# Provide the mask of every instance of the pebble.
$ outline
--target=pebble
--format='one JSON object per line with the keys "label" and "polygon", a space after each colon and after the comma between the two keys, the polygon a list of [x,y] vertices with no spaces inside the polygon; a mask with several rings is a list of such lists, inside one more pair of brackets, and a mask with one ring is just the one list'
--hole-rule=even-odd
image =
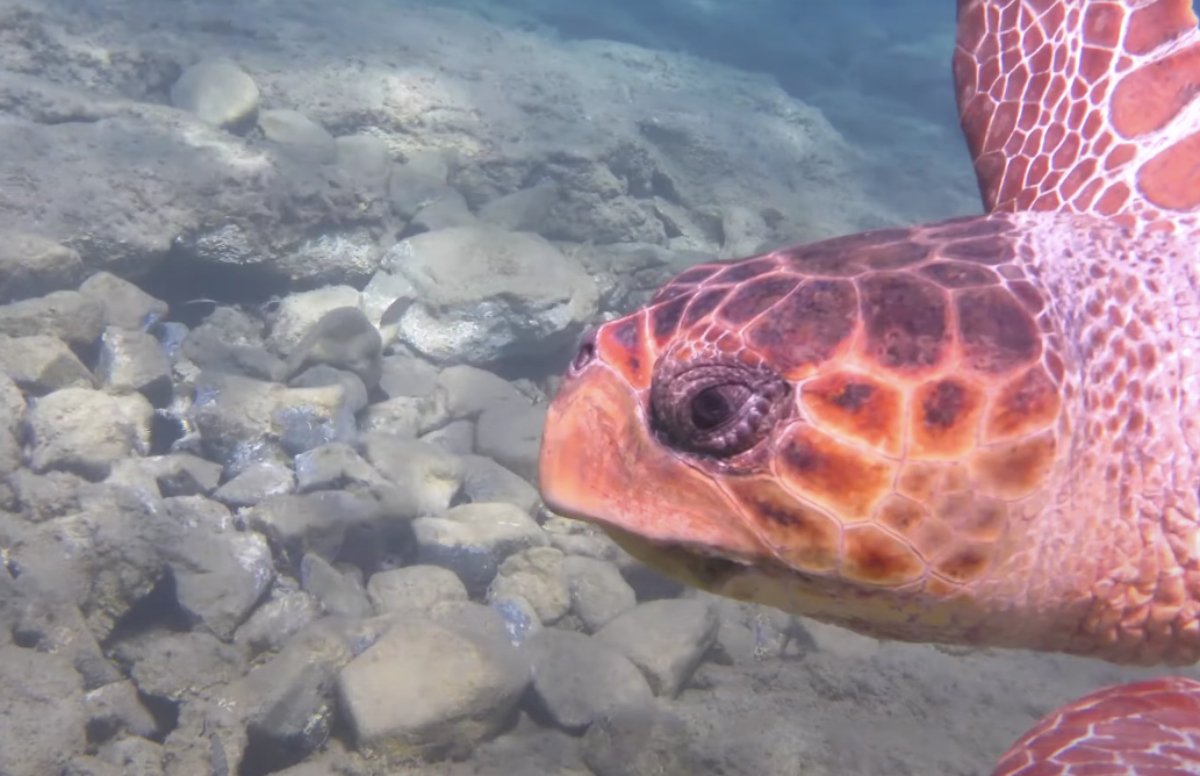
{"label": "pebble", "polygon": [[154,323],[162,320],[168,315],[169,307],[167,303],[148,294],[136,285],[111,273],[102,271],[89,276],[79,287],[79,292],[86,297],[92,299],[102,306],[106,325],[134,331],[146,329]]}
{"label": "pebble", "polygon": [[365,458],[379,473],[392,482],[411,500],[416,515],[436,515],[446,511],[461,488],[464,468],[460,459],[432,445],[385,432],[373,431],[362,435],[360,448]]}
{"label": "pebble", "polygon": [[245,521],[249,527],[264,534],[275,550],[298,569],[302,558],[306,553],[313,552],[327,560],[335,558],[342,547],[347,532],[350,528],[371,523],[378,515],[376,502],[371,498],[343,491],[320,491],[312,493],[268,496],[246,512]]}
{"label": "pebble", "polygon": [[278,652],[290,638],[319,617],[321,613],[321,603],[309,593],[296,589],[282,589],[278,585],[269,599],[261,604],[237,630],[234,639],[235,643],[245,648],[251,656],[267,651]]}
{"label": "pebble", "polygon": [[157,339],[147,332],[109,326],[102,335],[100,349],[96,367],[96,374],[102,386],[113,392],[124,392],[135,391],[141,393],[156,407],[166,407],[170,402],[173,390],[170,365],[166,353]]}
{"label": "pebble", "polygon": [[0,333],[15,337],[38,335],[48,335],[58,337],[74,348],[87,348],[98,340],[104,328],[104,308],[99,302],[76,291],[56,291],[40,297],[27,299],[0,306]]}
{"label": "pebble", "polygon": [[476,450],[482,455],[490,457],[502,465],[530,481],[536,480],[541,438],[546,414],[546,405],[532,405],[527,402],[517,405],[507,402],[490,406],[479,415],[476,427]]}
{"label": "pebble", "polygon": [[289,494],[295,490],[295,480],[292,470],[283,464],[272,462],[257,462],[249,465],[218,488],[213,494],[215,499],[231,507],[247,507],[254,506],[268,497]]}
{"label": "pebble", "polygon": [[540,494],[527,480],[488,457],[479,455],[464,455],[462,459],[464,470],[463,485],[460,493],[472,502],[500,502],[512,504],[529,513],[533,512],[541,500]]}
{"label": "pebble", "polygon": [[361,583],[351,575],[343,573],[318,555],[309,552],[302,557],[299,572],[299,576],[303,591],[309,593],[320,602],[325,612],[353,619],[361,619],[371,615],[371,605]]}
{"label": "pebble", "polygon": [[488,600],[493,601],[518,596],[528,601],[543,624],[550,625],[562,619],[570,609],[571,599],[564,567],[564,554],[555,548],[546,546],[534,546],[517,552],[504,559],[488,589]]}

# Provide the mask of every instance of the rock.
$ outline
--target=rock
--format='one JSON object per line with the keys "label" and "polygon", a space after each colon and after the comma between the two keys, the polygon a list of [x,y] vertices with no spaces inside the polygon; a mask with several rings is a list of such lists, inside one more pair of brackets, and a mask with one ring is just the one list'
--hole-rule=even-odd
{"label": "rock", "polygon": [[164,763],[167,758],[165,749],[161,744],[136,736],[123,736],[106,743],[99,748],[96,756],[98,760],[118,767],[121,773],[131,776],[165,776]]}
{"label": "rock", "polygon": [[231,60],[224,58],[214,58],[199,62],[187,68],[172,86],[170,92],[171,104],[178,108],[189,111],[208,124],[227,129],[234,129],[252,122],[257,113],[259,102],[259,90],[253,79]]}
{"label": "rock", "polygon": [[210,634],[201,632],[150,631],[119,642],[114,649],[115,658],[131,667],[130,674],[140,693],[156,698],[178,702],[235,679],[244,672],[245,664],[239,652]]}
{"label": "rock", "polygon": [[496,734],[510,719],[529,680],[529,667],[513,647],[504,641],[419,619],[396,622],[380,640],[348,664],[339,674],[337,688],[339,700],[359,748],[379,755],[390,764],[418,758],[465,754],[477,743]]}
{"label": "rock", "polygon": [[530,400],[506,380],[491,372],[467,365],[450,366],[440,372],[437,379],[438,387],[445,393],[447,410],[452,418],[475,418],[491,406],[510,406],[517,407],[530,404]]}
{"label": "rock", "polygon": [[295,456],[294,463],[298,490],[302,493],[319,490],[363,489],[390,487],[388,481],[368,463],[351,446],[341,443],[331,443],[313,449]]}
{"label": "rock", "polygon": [[395,484],[413,505],[414,516],[437,514],[445,511],[461,487],[462,477],[462,465],[460,460],[431,445],[381,432],[370,432],[362,436],[361,448],[365,457],[379,473]]}
{"label": "rock", "polygon": [[215,499],[233,508],[254,506],[268,497],[290,494],[295,490],[295,481],[292,471],[285,465],[273,462],[260,462],[250,464],[216,490],[213,495]]}
{"label": "rock", "polygon": [[284,154],[300,162],[314,164],[330,164],[337,160],[337,147],[331,134],[322,126],[307,116],[295,110],[272,109],[259,111],[258,124],[267,139],[279,147]]}
{"label": "rock", "polygon": [[104,327],[104,309],[98,302],[75,291],[56,291],[41,297],[31,298],[0,306],[0,333],[15,337],[46,335],[58,337],[72,347],[87,348],[98,340]]}
{"label": "rock", "polygon": [[468,601],[468,593],[462,581],[454,572],[436,565],[416,565],[378,572],[372,575],[368,581],[367,590],[374,612],[379,615],[412,611],[428,613],[439,603],[447,601]]}
{"label": "rock", "polygon": [[569,732],[582,732],[595,722],[626,708],[645,708],[652,704],[653,696],[645,678],[636,666],[611,646],[583,634],[548,628],[533,635],[525,645],[532,661],[534,694],[538,711]]}
{"label": "rock", "polygon": [[50,471],[40,475],[27,469],[20,469],[10,475],[8,482],[14,493],[17,507],[25,519],[35,523],[41,522],[79,511],[79,490],[88,483],[85,479],[69,472]]}
{"label": "rock", "polygon": [[655,694],[670,697],[677,695],[716,640],[719,624],[715,611],[708,603],[694,599],[668,599],[647,602],[619,615],[597,632],[596,639],[613,645],[642,670]]}
{"label": "rock", "polygon": [[593,282],[579,263],[563,255],[548,242],[533,234],[509,232],[490,226],[461,226],[429,232],[407,239],[411,256],[397,267],[412,283],[417,295],[400,320],[400,337],[433,361],[456,363],[487,363],[510,357],[544,354],[571,342],[596,311],[597,293]]}
{"label": "rock", "polygon": [[188,453],[176,453],[167,455],[150,457],[138,461],[142,467],[154,477],[161,495],[165,497],[208,495],[216,489],[220,480],[222,469],[220,465]]}
{"label": "rock", "polygon": [[210,457],[222,463],[228,473],[238,473],[255,462],[277,461],[330,442],[351,440],[356,433],[356,424],[345,393],[340,386],[295,389],[232,375],[206,374],[197,382],[194,402],[189,413]]}
{"label": "rock", "polygon": [[512,504],[531,514],[541,500],[540,493],[523,478],[488,457],[476,455],[466,455],[462,457],[464,469],[462,495],[472,502],[500,502]]}
{"label": "rock", "polygon": [[553,547],[539,546],[525,549],[510,555],[500,564],[496,576],[490,584],[487,593],[489,601],[501,600],[515,596],[523,598],[531,604],[543,624],[549,625],[558,621],[569,611],[571,600],[563,563],[563,553]]}
{"label": "rock", "polygon": [[73,758],[64,766],[61,772],[61,776],[126,776],[126,771],[119,767],[92,756],[82,755]]}
{"label": "rock", "polygon": [[74,286],[82,272],[82,261],[78,252],[55,241],[38,235],[19,231],[4,230],[0,237],[0,303],[31,297]]}
{"label": "rock", "polygon": [[530,481],[536,480],[542,430],[545,422],[546,405],[516,405],[506,402],[488,407],[479,417],[476,426],[476,449],[482,455],[488,456]]}
{"label": "rock", "polygon": [[697,751],[686,725],[680,717],[666,709],[649,707],[630,707],[619,709],[597,720],[584,735],[581,746],[584,761],[595,776],[643,776],[677,774],[692,774],[705,772],[707,764]]}
{"label": "rock", "polygon": [[283,276],[288,283],[306,286],[322,284],[360,284],[374,273],[379,265],[382,252],[370,231],[365,229],[350,229],[334,232],[327,232],[305,241],[292,250],[276,258],[273,262],[273,270]]}
{"label": "rock", "polygon": [[245,677],[234,684],[227,693],[241,713],[246,725],[247,745],[241,768],[254,772],[273,771],[299,762],[318,749],[328,740],[334,719],[333,688],[338,661],[327,656],[311,653],[300,644],[251,669]]}
{"label": "rock", "polygon": [[231,640],[235,631],[269,589],[275,574],[271,552],[264,537],[254,532],[238,532],[233,529],[231,515],[223,505],[198,495],[165,499],[168,515],[181,527],[178,539],[162,551],[172,570],[177,604],[191,622],[225,641]]}
{"label": "rock", "polygon": [[[470,467],[466,459],[473,456],[475,431],[474,424],[471,420],[456,420],[420,436],[419,440],[425,443],[433,445],[451,454],[463,458],[464,466],[464,493],[467,486],[467,478],[471,476]],[[503,499],[471,499],[475,500],[505,500]]]}
{"label": "rock", "polygon": [[6,721],[0,728],[0,750],[3,754],[3,768],[7,774],[44,774],[57,773],[62,764],[74,755],[83,753],[86,743],[83,694],[79,678],[68,661],[60,656],[9,645],[0,648],[0,705],[0,717]]}
{"label": "rock", "polygon": [[439,175],[431,171],[412,164],[403,164],[392,167],[389,185],[389,194],[392,210],[401,220],[408,221],[414,218],[419,212],[444,200],[461,199],[462,195],[446,183],[445,174]]}
{"label": "rock", "polygon": [[[373,325],[379,326],[385,345],[391,344],[395,339],[398,329],[398,318],[415,297],[416,292],[411,282],[404,276],[391,271],[381,269],[374,272],[362,291],[359,302],[361,308]],[[389,254],[385,253],[381,263],[387,264]]]}
{"label": "rock", "polygon": [[117,396],[83,388],[66,388],[42,397],[29,413],[32,449],[31,464],[35,471],[42,472],[52,469],[72,471],[90,479],[102,479],[117,461],[132,455],[144,455],[149,451],[151,422],[154,413],[153,408],[141,394]]}
{"label": "rock", "polygon": [[158,725],[153,715],[139,699],[136,686],[126,680],[112,682],[87,692],[82,699],[87,716],[87,729],[89,740],[103,742],[126,733],[145,738],[152,738],[159,734]]}
{"label": "rock", "polygon": [[18,337],[0,336],[0,372],[6,374],[23,390],[33,395],[43,395],[64,388],[91,388],[95,386],[95,378],[62,339],[48,335],[33,335]]}
{"label": "rock", "polygon": [[595,633],[617,616],[634,608],[637,603],[635,592],[613,564],[593,558],[580,556],[569,556],[564,559],[564,570],[567,577],[572,609],[584,625],[588,632]]}
{"label": "rock", "polygon": [[169,308],[167,303],[144,292],[137,286],[108,272],[97,272],[86,279],[79,288],[80,293],[102,305],[106,325],[137,331],[144,330],[153,324],[166,318]]}
{"label": "rock", "polygon": [[509,595],[490,601],[489,605],[501,618],[505,624],[506,632],[511,643],[518,646],[523,644],[534,634],[540,631],[543,627],[536,610],[527,600],[518,595]]}
{"label": "rock", "polygon": [[22,646],[50,654],[60,655],[68,659],[83,681],[83,688],[88,691],[120,680],[123,676],[106,657],[97,641],[90,631],[82,613],[76,605],[53,598],[49,595],[31,595],[21,598],[19,610],[11,626],[13,639]]}
{"label": "rock", "polygon": [[163,407],[170,403],[172,393],[171,368],[165,352],[158,340],[150,333],[109,326],[103,334],[96,369],[97,376],[104,387],[115,392],[135,391],[141,393],[156,407]]}
{"label": "rock", "polygon": [[447,420],[443,397],[438,394],[425,397],[412,397],[402,396],[372,404],[361,416],[360,427],[363,432],[379,432],[411,439],[443,425]]}
{"label": "rock", "polygon": [[327,312],[309,329],[293,351],[288,361],[288,371],[291,376],[305,368],[319,364],[323,364],[352,372],[360,377],[368,391],[373,389],[379,384],[381,372],[382,345],[380,335],[361,310],[356,307],[340,307]]}
{"label": "rock", "polygon": [[477,220],[462,194],[452,189],[422,207],[413,217],[405,231],[409,234],[417,234],[455,227],[474,225]]}
{"label": "rock", "polygon": [[325,612],[353,619],[361,619],[371,615],[371,605],[361,583],[350,575],[344,574],[318,555],[309,552],[303,556],[298,573],[303,590],[309,593],[320,602]]}
{"label": "rock", "polygon": [[359,292],[351,286],[340,285],[324,287],[308,291],[289,294],[281,300],[273,316],[267,345],[276,353],[288,357],[296,350],[305,336],[327,313],[338,308],[353,307],[358,304]]}
{"label": "rock", "polygon": [[266,535],[273,548],[297,569],[304,554],[314,552],[329,560],[336,557],[342,546],[347,531],[352,527],[367,524],[377,517],[377,505],[372,499],[354,494],[337,491],[325,491],[306,494],[271,496],[261,501],[246,514],[246,525]]}
{"label": "rock", "polygon": [[241,645],[253,656],[265,651],[279,651],[288,639],[318,618],[322,614],[320,602],[309,593],[294,589],[280,589],[277,584],[276,590],[268,601],[260,605],[238,629],[235,635],[235,644]]}
{"label": "rock", "polygon": [[286,371],[282,359],[267,351],[262,336],[262,325],[239,310],[228,307],[218,307],[202,323],[187,334],[181,348],[182,355],[202,370],[239,375],[271,382],[282,380]]}
{"label": "rock", "polygon": [[337,164],[349,176],[368,185],[373,190],[376,186],[386,192],[393,166],[391,156],[386,143],[378,137],[368,134],[359,134],[336,137]]}
{"label": "rock", "polygon": [[540,184],[514,192],[490,201],[480,208],[479,215],[480,219],[508,230],[519,231],[541,232],[555,202],[561,195],[556,184]]}
{"label": "rock", "polygon": [[388,398],[405,397],[425,397],[434,393],[438,385],[438,369],[423,359],[412,355],[393,353],[383,358],[381,364],[381,379],[378,387]]}
{"label": "rock", "polygon": [[345,394],[347,407],[356,415],[369,405],[368,391],[361,378],[352,372],[341,370],[323,364],[319,364],[308,368],[288,380],[288,386],[294,388],[313,388],[336,385],[341,387]]}
{"label": "rock", "polygon": [[537,524],[528,514],[509,504],[480,504],[458,505],[438,517],[422,517],[413,521],[412,526],[416,542],[418,562],[442,566],[456,573],[472,596],[480,596],[495,576],[501,562],[510,555],[524,549],[543,546],[548,542]]}

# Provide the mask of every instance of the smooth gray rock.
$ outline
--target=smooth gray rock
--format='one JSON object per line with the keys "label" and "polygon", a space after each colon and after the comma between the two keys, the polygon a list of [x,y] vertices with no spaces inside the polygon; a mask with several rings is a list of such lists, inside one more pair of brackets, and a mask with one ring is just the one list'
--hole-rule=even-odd
{"label": "smooth gray rock", "polygon": [[264,534],[275,550],[298,570],[302,557],[312,551],[328,561],[334,559],[342,547],[347,531],[352,528],[369,524],[379,518],[378,503],[369,497],[340,491],[322,491],[307,494],[271,496],[261,501],[247,512],[245,518],[247,526]]}
{"label": "smooth gray rock", "polygon": [[530,233],[510,232],[491,226],[459,226],[420,234],[406,240],[409,258],[397,267],[412,283],[417,295],[400,322],[400,338],[430,359],[442,363],[486,363],[509,357],[542,354],[569,343],[596,312],[597,292],[593,281],[577,261],[565,256],[545,240]]}
{"label": "smooth gray rock", "polygon": [[173,632],[163,630],[147,632],[119,642],[113,650],[118,660],[131,666],[131,677],[140,692],[161,699],[180,701],[201,694],[208,689],[230,681],[242,675],[245,669],[244,661],[239,651],[210,634],[201,632]]}
{"label": "smooth gray rock", "polygon": [[321,364],[352,372],[360,377],[369,391],[379,384],[381,372],[382,344],[379,333],[357,306],[336,308],[324,314],[305,334],[292,353],[288,361],[289,374],[293,375],[308,367]]}
{"label": "smooth gray rock", "polygon": [[635,592],[614,565],[608,562],[584,556],[566,556],[563,564],[569,587],[572,609],[589,632],[594,633],[619,615],[632,609],[637,603]]}
{"label": "smooth gray rock", "polygon": [[309,593],[294,589],[277,590],[268,601],[262,603],[238,629],[235,635],[235,644],[242,646],[253,656],[265,651],[279,651],[290,637],[318,618],[322,614],[320,602]]}
{"label": "smooth gray rock", "polygon": [[316,554],[308,553],[302,557],[298,576],[303,590],[309,593],[320,602],[324,611],[330,614],[337,615],[352,619],[361,619],[372,615],[371,605],[362,584],[352,576],[344,573]]}
{"label": "smooth gray rock", "polygon": [[414,509],[414,515],[434,515],[445,511],[461,488],[464,467],[459,459],[432,445],[382,432],[370,432],[362,436],[360,447],[364,456],[378,472],[395,484],[402,493],[407,496]]}
{"label": "smooth gray rock", "polygon": [[437,375],[437,386],[445,393],[447,410],[451,418],[476,418],[489,407],[498,406],[518,407],[530,404],[530,400],[508,381],[492,372],[468,365],[455,365],[444,369]]}
{"label": "smooth gray rock", "polygon": [[526,513],[511,504],[496,503],[462,504],[437,517],[425,517],[414,520],[412,526],[415,537],[418,562],[442,566],[455,572],[463,582],[472,596],[480,596],[495,576],[500,565],[509,555],[527,548],[544,546],[548,542],[536,522]]}
{"label": "smooth gray rock", "polygon": [[71,346],[85,348],[93,344],[99,339],[104,327],[104,308],[99,302],[76,291],[55,291],[44,296],[26,299],[0,306],[0,333],[15,337],[46,335],[58,337]]}
{"label": "smooth gray rock", "polygon": [[541,501],[540,494],[528,481],[488,457],[477,455],[463,456],[464,474],[462,494],[472,502],[500,502],[512,504],[531,514]]}
{"label": "smooth gray rock", "polygon": [[62,339],[48,335],[33,335],[18,337],[0,336],[0,372],[6,374],[23,390],[32,395],[42,395],[67,387],[95,388],[95,377]]}
{"label": "smooth gray rock", "polygon": [[534,405],[528,404],[516,405],[507,402],[491,405],[480,415],[476,425],[476,450],[482,455],[488,456],[529,481],[536,480],[541,438],[546,412],[546,404]]}
{"label": "smooth gray rock", "polygon": [[555,548],[546,546],[535,546],[516,552],[503,560],[488,588],[487,595],[489,602],[514,597],[521,597],[530,603],[543,624],[550,625],[562,619],[570,609],[571,598],[564,566],[564,554]]}
{"label": "smooth gray rock", "polygon": [[[472,475],[471,467],[467,461],[467,457],[473,457],[475,432],[474,423],[469,420],[464,419],[451,422],[419,437],[420,441],[433,445],[449,453],[462,457],[464,461],[464,494],[468,484],[468,480]],[[503,499],[476,499],[471,500],[505,500]]]}
{"label": "smooth gray rock", "polygon": [[150,739],[159,733],[158,725],[152,713],[141,701],[137,694],[137,689],[128,679],[112,682],[87,692],[84,696],[83,701],[86,713],[89,736],[93,741],[106,741],[125,733]]}
{"label": "smooth gray rock", "polygon": [[131,330],[144,330],[152,324],[165,318],[169,309],[167,303],[148,294],[132,283],[108,272],[93,273],[80,286],[78,291],[86,297],[92,299],[102,306],[106,325]]}
{"label": "smooth gray rock", "polygon": [[172,570],[178,606],[194,624],[226,641],[231,640],[235,631],[266,593],[275,576],[273,559],[266,540],[259,533],[235,531],[229,510],[219,503],[200,496],[185,496],[165,499],[166,512],[180,527],[177,541],[162,550]]}
{"label": "smooth gray rock", "polygon": [[55,241],[35,234],[13,230],[3,230],[0,234],[0,303],[31,297],[74,286],[82,272],[82,260],[78,252]]}
{"label": "smooth gray rock", "polygon": [[656,695],[671,697],[677,695],[715,642],[720,624],[714,608],[707,602],[696,599],[666,599],[644,603],[617,616],[596,633],[596,639],[610,644],[624,654],[643,671]]}
{"label": "smooth gray rock", "polygon": [[171,366],[161,343],[152,335],[146,332],[109,326],[102,336],[96,368],[96,374],[102,386],[113,392],[136,391],[145,396],[154,406],[163,407],[169,403],[172,393]]}
{"label": "smooth gray rock", "polygon": [[338,678],[338,698],[359,747],[380,756],[384,761],[397,763],[420,757],[463,755],[479,742],[494,735],[509,721],[529,680],[528,664],[508,642],[463,628],[455,628],[419,618],[396,622],[386,634],[342,670]]}
{"label": "smooth gray rock", "polygon": [[468,601],[467,589],[457,575],[451,570],[435,565],[415,565],[374,573],[368,581],[367,590],[374,612],[379,615],[413,611],[428,613],[438,604],[447,601]]}
{"label": "smooth gray rock", "polygon": [[32,445],[31,464],[34,471],[43,472],[53,469],[71,471],[92,479],[104,478],[115,463],[129,456],[147,454],[150,442],[150,427],[154,412],[149,402],[140,394],[118,396],[83,388],[66,388],[42,397],[28,413]]}
{"label": "smooth gray rock", "polygon": [[364,489],[390,487],[390,483],[349,445],[342,443],[329,443],[297,455],[294,460],[297,488],[300,493],[321,490]]}
{"label": "smooth gray rock", "polygon": [[613,647],[583,634],[548,628],[533,635],[526,643],[533,670],[533,688],[538,710],[547,716],[557,725],[571,732],[582,732],[595,722],[627,707],[644,708],[653,703],[653,695],[645,678],[636,666]]}
{"label": "smooth gray rock", "polygon": [[211,58],[189,66],[171,87],[170,96],[172,104],[176,107],[189,111],[208,124],[228,129],[236,128],[253,120],[258,110],[259,100],[259,90],[253,79],[234,62],[226,58]]}
{"label": "smooth gray rock", "polygon": [[267,139],[276,145],[286,155],[302,163],[317,164],[332,164],[337,158],[337,149],[333,136],[317,122],[299,111],[283,109],[260,110],[258,117],[258,125]]}
{"label": "smooth gray rock", "polygon": [[6,721],[0,727],[0,748],[5,772],[13,774],[54,774],[72,756],[83,753],[86,745],[85,716],[80,678],[64,657],[9,645],[0,647],[0,701],[0,717]]}
{"label": "smooth gray rock", "polygon": [[213,495],[215,499],[233,508],[253,506],[269,497],[291,494],[296,488],[293,472],[285,465],[270,461],[250,464],[218,488]]}

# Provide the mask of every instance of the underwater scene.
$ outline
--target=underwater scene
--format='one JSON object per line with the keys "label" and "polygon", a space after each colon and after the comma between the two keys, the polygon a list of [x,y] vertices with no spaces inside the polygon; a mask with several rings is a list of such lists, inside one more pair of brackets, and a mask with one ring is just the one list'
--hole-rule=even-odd
{"label": "underwater scene", "polygon": [[1200,30],[1187,0],[343,0],[0,0],[0,776],[892,776],[1200,773],[1200,347]]}

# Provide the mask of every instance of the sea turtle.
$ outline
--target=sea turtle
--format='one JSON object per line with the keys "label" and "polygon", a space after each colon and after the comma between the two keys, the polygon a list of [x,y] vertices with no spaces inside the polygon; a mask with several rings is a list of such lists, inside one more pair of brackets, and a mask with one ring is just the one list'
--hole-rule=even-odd
{"label": "sea turtle", "polygon": [[[1062,651],[1121,663],[1188,664],[1200,658],[1200,35],[1189,0],[960,0],[953,68],[962,127],[973,158],[986,214],[912,228],[884,229],[687,269],[661,288],[646,307],[600,326],[584,339],[547,414],[539,486],[555,512],[598,522],[635,555],[699,587],[893,639]],[[997,774],[1200,772],[1200,682],[1162,679],[1097,693],[1047,718],[1005,756]]]}

